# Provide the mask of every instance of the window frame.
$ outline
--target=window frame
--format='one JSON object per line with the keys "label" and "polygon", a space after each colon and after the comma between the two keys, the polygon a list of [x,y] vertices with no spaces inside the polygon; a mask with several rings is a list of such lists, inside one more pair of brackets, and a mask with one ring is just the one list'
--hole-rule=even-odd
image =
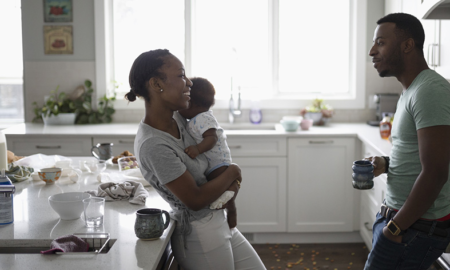
{"label": "window frame", "polygon": [[[350,89],[348,93],[337,95],[319,95],[336,109],[365,109],[366,85],[366,69],[365,64],[366,56],[367,0],[350,0],[351,13],[350,26],[350,75],[349,82]],[[94,4],[95,20],[95,31],[96,79],[97,99],[108,93],[112,93],[114,86],[112,82],[114,71],[112,60],[114,50],[112,42],[113,38],[112,21],[112,0],[96,0]],[[269,0],[269,33],[270,41],[269,48],[272,52],[270,59],[272,66],[272,88],[274,92],[278,92],[278,75],[279,59],[278,55],[279,43],[279,38],[278,28],[279,24],[278,15],[279,0]],[[259,104],[262,109],[297,109],[310,105],[312,99],[317,98],[317,94],[302,94],[301,96],[289,94],[279,94],[269,100],[260,100]],[[195,0],[185,0],[185,48],[186,52],[184,62],[187,76],[191,76],[190,72],[192,64],[192,46],[191,31],[192,19],[195,14]],[[143,109],[142,101],[130,103],[118,96],[114,105],[116,109]],[[218,99],[215,103],[214,109],[228,109],[229,100]],[[251,105],[251,100],[242,100],[241,109],[249,109]]]}

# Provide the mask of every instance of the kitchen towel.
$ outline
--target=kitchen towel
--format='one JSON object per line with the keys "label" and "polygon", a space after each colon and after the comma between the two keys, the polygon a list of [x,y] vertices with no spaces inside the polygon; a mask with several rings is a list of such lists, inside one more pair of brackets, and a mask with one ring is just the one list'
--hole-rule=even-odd
{"label": "kitchen towel", "polygon": [[51,243],[50,249],[45,251],[41,251],[41,254],[54,254],[57,252],[87,252],[89,248],[89,244],[87,242],[80,238],[74,235],[67,235],[54,239]]}
{"label": "kitchen towel", "polygon": [[85,192],[97,197],[105,197],[105,201],[129,200],[130,204],[136,204],[145,205],[146,198],[150,195],[145,189],[142,184],[137,182],[131,181],[126,181],[121,183],[112,183],[114,182],[104,183],[99,185],[98,190],[85,191]]}
{"label": "kitchen towel", "polygon": [[128,181],[132,181],[140,183],[145,187],[151,187],[151,186],[148,181],[145,180],[141,173],[139,169],[129,169],[131,170],[127,170],[119,172],[103,172],[97,175],[97,181],[101,183],[112,182],[120,183],[121,182]]}

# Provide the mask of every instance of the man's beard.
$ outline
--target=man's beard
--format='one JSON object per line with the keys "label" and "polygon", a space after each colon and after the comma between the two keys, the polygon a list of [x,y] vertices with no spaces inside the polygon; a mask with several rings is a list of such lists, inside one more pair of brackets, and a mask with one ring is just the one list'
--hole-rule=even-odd
{"label": "man's beard", "polygon": [[391,54],[389,62],[387,64],[387,68],[379,72],[379,76],[382,77],[391,77],[401,73],[404,69],[404,64],[403,57],[401,53],[401,49],[399,45],[396,50]]}

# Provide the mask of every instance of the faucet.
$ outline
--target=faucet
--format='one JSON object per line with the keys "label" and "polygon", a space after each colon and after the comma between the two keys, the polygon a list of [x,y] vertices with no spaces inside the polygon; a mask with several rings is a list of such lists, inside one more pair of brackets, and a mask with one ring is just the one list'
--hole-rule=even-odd
{"label": "faucet", "polygon": [[234,122],[235,117],[237,117],[241,116],[242,113],[240,109],[241,107],[240,86],[239,85],[238,90],[238,102],[237,109],[235,109],[235,103],[233,99],[233,95],[232,91],[231,94],[229,102],[229,121],[232,125]]}

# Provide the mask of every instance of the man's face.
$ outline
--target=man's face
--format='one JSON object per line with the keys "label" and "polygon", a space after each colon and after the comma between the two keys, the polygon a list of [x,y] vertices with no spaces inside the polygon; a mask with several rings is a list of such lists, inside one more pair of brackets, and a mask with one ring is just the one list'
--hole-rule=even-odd
{"label": "man's face", "polygon": [[383,23],[378,25],[375,31],[373,41],[373,45],[369,53],[372,58],[373,66],[379,72],[380,77],[384,77],[397,76],[402,72],[404,68],[404,64],[402,55],[401,50],[401,43],[398,39],[396,35],[395,28],[396,27],[394,23]]}

